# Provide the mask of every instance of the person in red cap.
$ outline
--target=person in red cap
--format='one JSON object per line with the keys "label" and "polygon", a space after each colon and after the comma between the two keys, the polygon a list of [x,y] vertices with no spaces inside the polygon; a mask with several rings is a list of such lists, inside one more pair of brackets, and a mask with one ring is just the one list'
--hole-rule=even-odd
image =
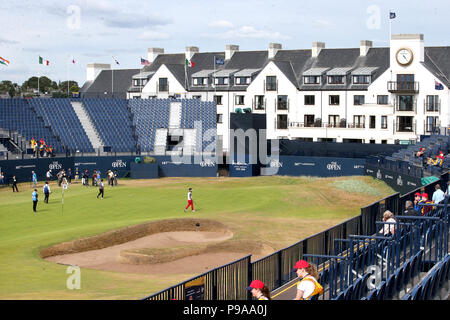
{"label": "person in red cap", "polygon": [[311,264],[304,260],[300,260],[296,262],[294,267],[293,272],[296,272],[298,276],[301,280],[297,283],[297,292],[296,296],[294,300],[310,300],[314,296],[323,293],[323,288],[318,282],[318,274],[317,269],[315,265]]}
{"label": "person in red cap", "polygon": [[[419,203],[424,204],[429,204],[433,203],[428,199],[428,194],[426,193],[422,193],[422,197]],[[432,209],[432,207],[430,206],[422,206],[421,211],[421,215],[424,216],[428,214]]]}
{"label": "person in red cap", "polygon": [[414,200],[414,209],[417,213],[421,213],[421,207],[418,205],[421,200],[421,196],[422,197],[420,192],[416,192],[414,196],[415,197]]}
{"label": "person in red cap", "polygon": [[269,288],[261,281],[259,280],[253,280],[250,284],[246,289],[252,293],[252,296],[258,300],[271,300]]}

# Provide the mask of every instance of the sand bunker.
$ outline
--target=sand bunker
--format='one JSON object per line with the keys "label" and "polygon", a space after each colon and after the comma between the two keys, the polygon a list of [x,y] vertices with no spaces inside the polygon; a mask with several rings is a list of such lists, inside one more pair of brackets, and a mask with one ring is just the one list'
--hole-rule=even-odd
{"label": "sand bunker", "polygon": [[256,242],[228,240],[233,237],[233,233],[222,224],[216,221],[200,219],[173,219],[148,223],[116,230],[92,237],[59,244],[45,249],[40,252],[42,258],[57,263],[110,271],[156,274],[198,273],[225,264],[249,254],[254,254],[253,259],[258,259],[272,252],[272,248]]}

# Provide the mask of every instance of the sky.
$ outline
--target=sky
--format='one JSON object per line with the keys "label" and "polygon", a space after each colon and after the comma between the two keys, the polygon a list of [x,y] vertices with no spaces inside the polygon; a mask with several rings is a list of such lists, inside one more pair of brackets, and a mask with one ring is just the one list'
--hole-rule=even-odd
{"label": "sky", "polygon": [[[392,33],[424,33],[425,46],[450,46],[447,15],[450,10],[450,1],[382,0],[317,0],[313,1],[297,0],[194,0],[190,1],[174,0],[43,0],[39,1],[23,0],[0,1],[0,56],[10,61],[9,66],[0,65],[0,81],[9,80],[21,84],[31,76],[46,76],[55,81],[76,80],[80,86],[85,82],[87,63],[110,63],[114,69],[140,68],[140,57],[147,59],[147,50],[151,47],[164,48],[165,53],[183,53],[186,46],[198,46],[201,52],[224,51],[227,44],[239,45],[241,51],[256,50],[267,50],[269,43],[281,43],[283,49],[309,49],[314,41],[325,42],[327,48],[358,48],[361,40],[372,40],[375,47],[387,47],[389,43],[390,22],[389,11],[396,12],[396,18],[391,21]],[[39,65],[38,56],[50,61],[50,66]],[[114,65],[113,56],[121,65]],[[74,59],[76,64],[69,63]]]}

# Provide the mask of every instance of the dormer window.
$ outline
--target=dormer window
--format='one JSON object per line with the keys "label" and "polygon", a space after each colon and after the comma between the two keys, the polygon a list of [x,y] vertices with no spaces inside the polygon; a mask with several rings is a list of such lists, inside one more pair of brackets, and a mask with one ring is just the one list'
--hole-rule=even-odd
{"label": "dormer window", "polygon": [[328,76],[328,84],[344,84],[344,76],[340,75],[335,75],[331,76]]}
{"label": "dormer window", "polygon": [[251,78],[249,77],[235,77],[235,84],[238,85],[246,85],[250,84],[251,80]]}
{"label": "dormer window", "polygon": [[303,77],[304,79],[304,84],[320,84],[320,78],[322,77],[318,76],[305,76]]}
{"label": "dormer window", "polygon": [[193,85],[196,86],[206,86],[208,83],[208,78],[204,77],[197,77],[193,78]]}
{"label": "dormer window", "polygon": [[229,83],[229,78],[227,77],[218,77],[214,78],[214,83],[217,85],[228,85]]}
{"label": "dormer window", "polygon": [[369,75],[354,75],[353,78],[353,84],[369,84],[371,81],[371,76]]}

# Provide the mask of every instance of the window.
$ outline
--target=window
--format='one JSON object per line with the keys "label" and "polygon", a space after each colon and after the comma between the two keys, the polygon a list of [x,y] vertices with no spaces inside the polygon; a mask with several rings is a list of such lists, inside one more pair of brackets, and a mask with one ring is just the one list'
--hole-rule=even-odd
{"label": "window", "polygon": [[287,115],[277,115],[277,129],[287,129],[288,126]]}
{"label": "window", "polygon": [[357,76],[353,76],[353,84],[369,84],[371,80],[371,76],[365,75],[355,75]]}
{"label": "window", "polygon": [[168,92],[168,79],[166,78],[159,78],[159,91],[162,92]]}
{"label": "window", "polygon": [[276,76],[267,76],[266,79],[266,91],[276,91],[277,89]]}
{"label": "window", "polygon": [[378,95],[377,98],[377,104],[382,105],[387,105],[388,103],[388,95]]}
{"label": "window", "polygon": [[381,144],[387,144],[387,140],[381,140]]}
{"label": "window", "polygon": [[376,127],[376,116],[372,116],[372,114],[369,119],[369,128],[371,129],[375,129]]}
{"label": "window", "polygon": [[330,95],[329,98],[329,105],[339,105],[340,101],[338,100],[340,100],[340,96],[338,95]]}
{"label": "window", "polygon": [[280,110],[287,110],[288,108],[288,96],[286,95],[279,95],[277,99],[277,109]]}
{"label": "window", "polygon": [[363,95],[354,95],[354,105],[363,105],[365,102],[365,96]]}
{"label": "window", "polygon": [[216,104],[217,105],[222,105],[222,98],[221,94],[220,96],[215,95],[214,97],[214,101]]}
{"label": "window", "polygon": [[217,118],[216,119],[217,121],[215,122],[219,123],[223,123],[223,114],[217,114]]}
{"label": "window", "polygon": [[433,132],[434,130],[437,126],[437,117],[429,116],[427,117],[426,118],[426,131],[429,132]]}
{"label": "window", "polygon": [[304,104],[307,105],[315,105],[315,95],[305,95],[304,98]]}
{"label": "window", "polygon": [[344,84],[344,76],[328,76],[328,84]]}
{"label": "window", "polygon": [[305,76],[303,78],[304,80],[304,84],[320,84],[320,76]]}
{"label": "window", "polygon": [[400,132],[412,132],[414,131],[413,122],[413,118],[415,117],[405,116],[398,116],[397,119],[397,131]]}
{"label": "window", "polygon": [[381,116],[381,129],[387,129],[387,116]]}
{"label": "window", "polygon": [[315,116],[313,115],[305,115],[304,117],[305,127],[312,127],[314,126]]}
{"label": "window", "polygon": [[353,125],[350,127],[357,128],[364,128],[365,126],[365,116],[361,115],[354,115],[353,118]]}
{"label": "window", "polygon": [[214,83],[217,85],[227,85],[229,84],[229,80],[228,77],[217,77],[219,78],[214,78]]}
{"label": "window", "polygon": [[200,100],[201,99],[201,95],[195,95],[191,97],[194,99],[199,99]]}
{"label": "window", "polygon": [[197,78],[193,78],[193,85],[196,86],[200,86],[209,84],[207,82],[208,78],[204,77],[195,77]]}
{"label": "window", "polygon": [[439,96],[437,95],[427,95],[426,100],[426,111],[439,111]]}
{"label": "window", "polygon": [[369,140],[370,145],[371,144],[375,144],[375,140],[371,140],[373,139]]}
{"label": "window", "polygon": [[236,95],[235,98],[235,104],[238,105],[244,105],[244,97],[246,96],[242,95]]}
{"label": "window", "polygon": [[264,105],[264,96],[262,95],[256,95],[254,101],[254,109],[259,110],[264,110],[265,106]]}
{"label": "window", "polygon": [[339,115],[329,115],[328,118],[328,127],[338,127],[339,125]]}
{"label": "window", "polygon": [[236,85],[246,85],[250,84],[250,77],[236,77],[235,80]]}
{"label": "window", "polygon": [[397,111],[414,111],[414,96],[412,95],[400,95],[398,96]]}

